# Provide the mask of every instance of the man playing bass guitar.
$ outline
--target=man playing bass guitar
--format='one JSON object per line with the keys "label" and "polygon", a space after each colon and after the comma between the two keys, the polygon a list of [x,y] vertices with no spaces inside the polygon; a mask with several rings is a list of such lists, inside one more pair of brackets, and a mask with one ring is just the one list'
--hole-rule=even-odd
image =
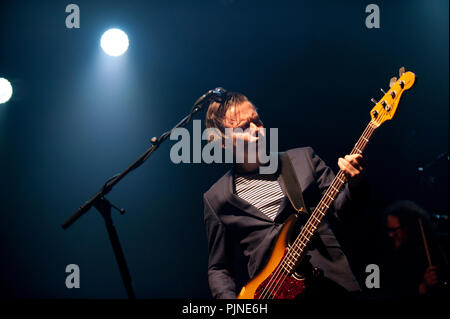
{"label": "man playing bass guitar", "polygon": [[[288,198],[285,185],[280,180],[280,168],[274,174],[261,174],[259,169],[262,163],[249,161],[248,147],[244,147],[243,162],[237,163],[204,194],[204,218],[209,247],[208,279],[213,298],[236,298],[242,285],[250,278],[254,277],[265,265],[278,235],[286,219],[295,212]],[[350,268],[349,263],[332,229],[362,209],[368,200],[369,192],[368,183],[362,172],[364,168],[362,155],[355,154],[339,158],[338,165],[345,174],[346,182],[315,233],[308,247],[309,264],[319,280],[308,290],[331,296],[341,296],[361,290]],[[206,117],[206,127],[220,130],[224,139],[226,128],[234,129],[241,128],[240,132],[232,133],[232,144],[222,144],[225,149],[229,145],[233,145],[233,155],[236,150],[236,145],[240,142],[246,145],[257,140],[264,127],[254,105],[243,95],[239,93],[226,92],[222,98],[210,101]],[[307,211],[311,212],[334,179],[334,173],[314,151],[310,146],[286,150],[302,192]],[[308,212],[302,214],[308,217]]]}

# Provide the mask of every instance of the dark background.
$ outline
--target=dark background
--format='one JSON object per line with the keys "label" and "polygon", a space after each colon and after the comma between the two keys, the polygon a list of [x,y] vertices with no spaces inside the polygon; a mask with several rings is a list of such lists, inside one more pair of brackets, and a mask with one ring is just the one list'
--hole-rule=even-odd
{"label": "dark background", "polygon": [[[309,145],[336,171],[338,157],[348,154],[368,122],[372,96],[378,100],[382,95],[378,88],[387,90],[390,77],[396,76],[401,65],[417,74],[418,82],[403,97],[394,120],[386,123],[377,131],[366,153],[367,169],[372,188],[371,207],[361,215],[359,228],[355,228],[349,256],[356,275],[364,283],[364,266],[373,262],[380,235],[379,212],[396,199],[413,199],[433,214],[448,214],[448,159],[447,155],[420,176],[417,168],[448,152],[448,9],[448,1],[376,1],[381,11],[381,29],[366,29],[366,3],[359,1],[245,1],[231,0],[189,1],[78,1],[81,13],[81,29],[67,29],[65,25],[67,1],[2,1],[0,5],[0,76],[10,79],[15,93],[9,103],[0,105],[1,194],[0,217],[0,287],[2,296],[24,298],[126,298],[125,292],[101,216],[92,209],[65,232],[59,225],[97,191],[106,179],[122,170],[150,146],[150,137],[159,135],[177,123],[201,94],[217,86],[246,94],[257,106],[266,127],[278,127],[280,150]],[[113,214],[131,274],[136,295],[140,298],[210,298],[207,280],[207,244],[203,221],[202,193],[229,168],[219,165],[195,164],[173,164],[168,156],[172,141],[168,141],[144,165],[124,179],[108,196],[113,203],[128,210],[125,215]],[[129,35],[130,47],[122,57],[114,58],[105,55],[99,45],[100,35],[110,27],[119,27]],[[65,288],[65,266],[73,263],[81,267],[81,289]]]}

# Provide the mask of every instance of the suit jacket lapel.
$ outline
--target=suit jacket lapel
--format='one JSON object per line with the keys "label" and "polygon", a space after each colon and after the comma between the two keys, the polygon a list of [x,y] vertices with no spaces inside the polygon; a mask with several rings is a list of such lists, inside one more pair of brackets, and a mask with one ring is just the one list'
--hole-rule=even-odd
{"label": "suit jacket lapel", "polygon": [[278,178],[278,181],[282,190],[284,194],[284,196],[280,204],[280,206],[276,216],[274,220],[277,220],[278,216],[281,214],[288,204],[290,204],[290,203],[287,196],[287,191],[285,188],[284,184],[281,180],[281,174]]}

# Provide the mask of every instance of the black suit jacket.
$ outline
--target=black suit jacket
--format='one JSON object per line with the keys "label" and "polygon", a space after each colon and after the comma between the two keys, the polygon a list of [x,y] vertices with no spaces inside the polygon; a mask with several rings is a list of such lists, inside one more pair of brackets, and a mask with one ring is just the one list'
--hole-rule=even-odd
{"label": "black suit jacket", "polygon": [[[237,196],[233,191],[233,172],[231,169],[204,194],[204,218],[209,246],[208,280],[213,297],[218,298],[235,298],[242,283],[236,282],[240,265],[236,262],[246,263],[246,273],[242,278],[251,278],[265,266],[273,245],[282,227],[282,224],[294,211],[287,197],[283,199],[276,217],[273,221],[251,204]],[[360,187],[352,189],[346,184],[337,197],[318,229],[311,242],[309,253],[311,257],[310,262],[323,270],[326,277],[337,283],[349,291],[356,291],[360,289],[358,284],[353,275],[347,259],[330,226],[330,220],[345,220],[348,214],[355,210],[360,208],[368,196],[368,188],[365,181]],[[305,204],[311,212],[335,177],[332,171],[314,152],[311,147],[291,149],[287,151],[302,189]],[[280,183],[285,194],[284,184]]]}

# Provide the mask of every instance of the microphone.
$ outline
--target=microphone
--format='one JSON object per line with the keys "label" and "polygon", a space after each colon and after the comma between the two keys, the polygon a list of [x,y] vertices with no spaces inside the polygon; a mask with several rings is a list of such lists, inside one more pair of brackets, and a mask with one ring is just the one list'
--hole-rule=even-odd
{"label": "microphone", "polygon": [[218,87],[213,90],[213,93],[219,97],[224,97],[227,93],[227,92],[224,88],[220,87]]}
{"label": "microphone", "polygon": [[194,106],[197,106],[201,104],[205,101],[213,96],[215,96],[219,98],[223,98],[226,94],[227,92],[224,88],[220,87],[218,87],[213,90],[210,90],[204,94],[195,102]]}

